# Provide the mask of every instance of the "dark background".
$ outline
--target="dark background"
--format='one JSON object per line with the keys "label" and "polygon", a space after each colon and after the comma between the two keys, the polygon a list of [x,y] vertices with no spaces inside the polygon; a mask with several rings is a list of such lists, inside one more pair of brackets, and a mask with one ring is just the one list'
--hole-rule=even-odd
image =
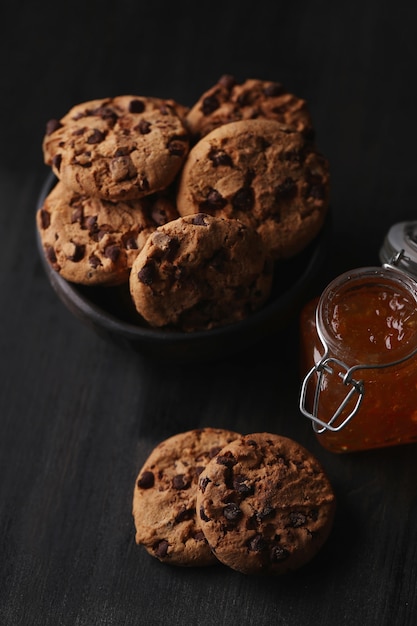
{"label": "dark background", "polygon": [[[56,297],[45,276],[36,247],[34,216],[37,198],[48,171],[42,160],[41,146],[46,120],[64,115],[71,106],[85,100],[127,93],[168,97],[190,105],[224,73],[278,81],[309,102],[320,150],[329,158],[332,174],[333,239],[317,290],[344,269],[379,263],[378,252],[386,231],[394,222],[416,218],[416,137],[417,9],[408,3],[382,0],[297,2],[135,2],[123,0],[114,3],[84,2],[18,2],[1,7],[0,75],[0,623],[9,626],[190,624],[199,626],[244,624],[315,625],[409,625],[416,623],[417,462],[415,445],[344,456],[328,454],[316,441],[310,427],[298,413],[298,329],[296,317],[264,347],[244,348],[238,355],[186,366],[155,362],[103,339],[73,317]],[[290,576],[261,579],[241,575],[222,566],[203,569],[180,569],[161,564],[135,545],[130,503],[136,474],[153,446],[164,437],[199,426],[220,426],[244,432],[267,430],[295,438],[315,453],[327,470],[340,502],[333,532],[322,552],[306,567]]]}

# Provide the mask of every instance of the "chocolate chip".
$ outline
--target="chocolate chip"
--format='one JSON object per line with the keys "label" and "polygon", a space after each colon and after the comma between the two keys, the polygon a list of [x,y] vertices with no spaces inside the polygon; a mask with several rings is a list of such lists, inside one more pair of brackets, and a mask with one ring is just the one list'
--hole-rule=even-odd
{"label": "chocolate chip", "polygon": [[148,134],[151,132],[151,123],[143,119],[141,119],[139,123],[135,128],[139,133],[143,135]]}
{"label": "chocolate chip", "polygon": [[194,215],[193,215],[190,220],[190,221],[193,225],[200,226],[207,226],[207,222],[205,219],[205,215],[201,213],[199,213]]}
{"label": "chocolate chip", "polygon": [[120,255],[120,246],[116,244],[111,244],[107,246],[106,245],[104,252],[105,257],[108,258],[114,263],[117,261]]}
{"label": "chocolate chip", "polygon": [[153,261],[148,261],[139,271],[137,275],[138,281],[146,285],[151,285],[155,279],[157,274],[155,265]]}
{"label": "chocolate chip", "polygon": [[236,522],[241,518],[243,514],[241,510],[238,505],[234,503],[229,503],[223,510],[223,515],[227,520],[232,522]]}
{"label": "chocolate chip", "polygon": [[237,461],[233,455],[230,451],[226,451],[224,454],[217,456],[216,461],[217,464],[220,464],[225,466],[229,468],[233,467],[237,462]]}
{"label": "chocolate chip", "polygon": [[121,147],[117,149],[114,154],[114,157],[125,156],[129,155],[129,151],[130,152],[128,147]]}
{"label": "chocolate chip", "polygon": [[85,219],[84,223],[84,227],[88,230],[90,236],[92,237],[96,234],[97,234],[99,229],[98,226],[97,220],[97,216],[89,216]]}
{"label": "chocolate chip", "polygon": [[206,522],[210,521],[210,519],[205,513],[203,506],[201,506],[199,511],[199,515],[201,519],[201,520]]}
{"label": "chocolate chip", "polygon": [[169,261],[167,262],[171,262],[176,258],[179,248],[180,248],[180,244],[179,240],[175,237],[171,237],[165,250],[164,251],[163,259]]}
{"label": "chocolate chip", "polygon": [[174,489],[181,490],[187,489],[190,487],[190,483],[188,479],[187,480],[184,474],[179,474],[175,476],[174,476],[172,481],[172,485]]}
{"label": "chocolate chip", "polygon": [[83,229],[85,228],[84,223],[84,216],[83,207],[81,203],[79,204],[75,203],[71,200],[70,204],[73,206],[73,210],[71,214],[71,223],[73,224],[78,222],[79,223],[81,228]]}
{"label": "chocolate chip", "polygon": [[96,255],[92,254],[89,258],[89,264],[95,269],[100,266],[102,266],[102,263],[100,259]]}
{"label": "chocolate chip", "polygon": [[153,546],[153,548],[156,556],[160,558],[163,558],[167,556],[168,548],[169,548],[169,544],[167,540],[162,540]]}
{"label": "chocolate chip", "polygon": [[94,129],[92,133],[87,139],[87,143],[90,144],[97,144],[102,142],[105,138],[105,134],[101,131],[97,129]]}
{"label": "chocolate chip", "polygon": [[212,481],[207,477],[203,477],[199,482],[199,486],[203,494],[205,492],[207,485]]}
{"label": "chocolate chip", "polygon": [[125,249],[130,250],[134,250],[138,249],[137,236],[136,232],[130,231],[123,234],[122,239],[122,243]]}
{"label": "chocolate chip", "polygon": [[221,196],[221,195],[218,191],[214,189],[210,189],[205,200],[200,203],[199,207],[202,212],[207,212],[220,210],[227,204],[227,200]]}
{"label": "chocolate chip", "polygon": [[268,97],[276,97],[283,94],[284,93],[284,89],[281,83],[275,82],[267,84],[263,91],[265,96]]}
{"label": "chocolate chip", "polygon": [[267,547],[267,543],[263,537],[259,534],[257,534],[248,541],[247,544],[249,550],[259,552],[265,550]]}
{"label": "chocolate chip", "polygon": [[215,446],[210,449],[208,453],[210,459],[217,455],[220,450],[221,450],[223,446]]}
{"label": "chocolate chip", "polygon": [[53,247],[49,245],[46,245],[45,248],[46,257],[51,264],[55,264],[57,261],[57,259],[55,251]]}
{"label": "chocolate chip", "polygon": [[55,119],[52,119],[47,122],[46,127],[46,135],[48,135],[48,136],[63,126],[59,120]]}
{"label": "chocolate chip", "polygon": [[172,107],[166,104],[162,104],[159,108],[160,113],[163,115],[168,115],[172,114]]}
{"label": "chocolate chip", "polygon": [[228,90],[231,90],[237,83],[237,82],[234,76],[229,74],[225,74],[219,79],[218,84]]}
{"label": "chocolate chip", "polygon": [[50,225],[50,213],[45,209],[41,209],[39,213],[41,228],[43,229],[47,229]]}
{"label": "chocolate chip", "polygon": [[172,138],[169,142],[167,146],[169,153],[173,156],[177,156],[181,157],[185,154],[186,148],[186,146],[183,140],[179,138]]}
{"label": "chocolate chip", "polygon": [[251,211],[253,209],[254,201],[254,193],[252,187],[244,187],[237,191],[232,200],[232,204],[235,210],[247,212]]}
{"label": "chocolate chip", "polygon": [[294,528],[298,528],[304,526],[306,523],[307,519],[305,515],[303,513],[299,512],[291,512],[289,516],[290,523],[289,525]]}
{"label": "chocolate chip", "polygon": [[202,103],[201,110],[204,116],[207,116],[214,112],[215,110],[219,108],[220,104],[219,100],[218,99],[215,95],[211,95],[204,98]]}
{"label": "chocolate chip", "polygon": [[272,562],[280,562],[286,560],[290,555],[289,551],[282,547],[283,546],[274,545],[270,550],[270,554],[269,554],[271,563]]}
{"label": "chocolate chip", "polygon": [[181,509],[175,517],[175,523],[180,523],[187,520],[193,519],[193,518],[195,514],[195,510],[194,508],[188,509],[185,508]]}
{"label": "chocolate chip", "polygon": [[233,481],[233,487],[236,492],[243,498],[253,494],[254,492],[254,486],[246,484],[246,478],[242,476],[236,476]]}
{"label": "chocolate chip", "polygon": [[137,482],[137,486],[142,489],[148,489],[153,487],[154,485],[155,480],[154,475],[152,471],[146,470],[140,476]]}
{"label": "chocolate chip", "polygon": [[268,506],[265,506],[263,510],[256,513],[257,520],[261,522],[262,521],[267,518],[272,518],[275,516],[276,512],[275,508],[267,505]]}
{"label": "chocolate chip", "polygon": [[255,515],[253,515],[247,519],[245,527],[249,530],[255,530],[258,526],[258,521],[256,517],[256,513]]}
{"label": "chocolate chip", "polygon": [[214,167],[223,166],[232,166],[233,164],[232,160],[229,154],[228,154],[223,150],[217,149],[213,149],[209,152],[208,157],[212,162]]}
{"label": "chocolate chip", "polygon": [[60,169],[62,160],[62,155],[60,154],[56,154],[52,159],[52,165],[59,173]]}
{"label": "chocolate chip", "polygon": [[81,261],[84,257],[85,253],[85,245],[75,244],[74,245],[74,250],[72,254],[73,255],[68,256],[68,259],[73,262],[77,262]]}
{"label": "chocolate chip", "polygon": [[112,126],[117,122],[118,116],[115,111],[111,108],[107,106],[100,106],[90,112],[86,112],[87,115],[94,115],[99,117],[103,120],[109,125]]}
{"label": "chocolate chip", "polygon": [[136,175],[136,169],[131,159],[130,155],[126,154],[119,154],[120,151],[117,151],[116,156],[111,160],[110,165],[110,171],[112,179],[116,182],[120,182],[127,179],[132,178]]}
{"label": "chocolate chip", "polygon": [[133,99],[135,100],[131,100],[129,104],[128,109],[130,113],[142,113],[145,109],[145,104],[142,100],[138,99]]}

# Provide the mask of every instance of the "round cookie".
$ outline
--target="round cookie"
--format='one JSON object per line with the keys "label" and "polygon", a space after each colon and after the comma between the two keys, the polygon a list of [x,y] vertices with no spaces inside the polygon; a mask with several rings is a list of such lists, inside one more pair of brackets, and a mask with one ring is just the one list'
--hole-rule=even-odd
{"label": "round cookie", "polygon": [[49,120],[43,142],[44,163],[51,166],[55,174],[68,187],[78,192],[112,201],[135,199],[165,189],[173,181],[182,165],[189,148],[189,137],[182,121],[183,107],[172,100],[128,95],[90,101],[74,106],[61,120]]}
{"label": "round cookie", "polygon": [[290,258],[303,250],[321,230],[328,210],[329,200],[329,168],[327,160],[314,149],[299,132],[272,120],[257,119],[232,122],[216,128],[198,142],[189,153],[180,176],[177,194],[177,207],[180,215],[202,212],[224,217],[238,219],[258,232],[274,260]]}
{"label": "round cookie", "polygon": [[262,118],[271,119],[292,127],[302,133],[307,138],[312,140],[314,135],[312,119],[305,100],[287,91],[281,83],[257,79],[247,79],[240,83],[232,76],[227,74],[222,76],[216,84],[202,94],[196,103],[190,109],[185,119],[188,128],[195,141],[207,134],[217,127],[227,123],[240,120]]}
{"label": "round cookie", "polygon": [[144,245],[149,235],[159,226],[178,217],[173,201],[166,195],[161,192],[142,199],[113,203],[94,197],[82,195],[67,189],[59,180],[37,212],[36,218],[38,231],[46,259],[53,269],[68,281],[88,285],[117,285],[128,281],[130,270],[134,260]]}
{"label": "round cookie", "polygon": [[293,440],[270,433],[256,433],[243,436],[225,446],[208,464],[200,475],[197,496],[197,511],[203,532],[215,555],[222,563],[244,574],[283,574],[299,568],[312,559],[324,544],[332,528],[336,504],[334,494],[330,483],[318,461],[305,449]]}
{"label": "round cookie", "polygon": [[133,264],[130,276],[130,291],[137,311],[151,326],[158,327],[168,326],[185,331],[204,330],[232,323],[244,318],[264,304],[270,295],[272,284],[272,264],[264,251],[260,237],[255,231],[238,221],[219,218],[200,213],[177,219],[157,228],[149,238]]}
{"label": "round cookie", "polygon": [[133,500],[133,514],[136,531],[136,543],[144,546],[148,552],[162,562],[180,566],[206,566],[217,562],[210,549],[201,530],[196,514],[196,499],[198,476],[213,456],[225,445],[240,435],[225,429],[204,428],[192,430],[172,436],[159,444],[151,453],[138,474],[135,486]]}

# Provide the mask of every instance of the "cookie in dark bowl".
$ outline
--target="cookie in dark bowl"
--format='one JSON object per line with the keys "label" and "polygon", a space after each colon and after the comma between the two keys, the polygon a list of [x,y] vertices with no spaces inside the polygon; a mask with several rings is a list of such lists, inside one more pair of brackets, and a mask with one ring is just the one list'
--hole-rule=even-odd
{"label": "cookie in dark bowl", "polygon": [[[207,330],[186,331],[167,327],[152,327],[138,314],[131,297],[128,282],[112,286],[79,284],[65,279],[46,258],[38,227],[37,240],[40,257],[50,284],[61,301],[74,316],[101,336],[133,349],[144,356],[161,361],[194,362],[219,359],[238,353],[275,335],[285,329],[295,314],[311,294],[312,287],[326,257],[328,240],[331,227],[328,218],[318,236],[299,255],[276,264],[269,297],[260,308],[243,319]],[[51,172],[41,189],[36,208],[37,213],[44,205],[46,199],[56,184],[56,178]]]}

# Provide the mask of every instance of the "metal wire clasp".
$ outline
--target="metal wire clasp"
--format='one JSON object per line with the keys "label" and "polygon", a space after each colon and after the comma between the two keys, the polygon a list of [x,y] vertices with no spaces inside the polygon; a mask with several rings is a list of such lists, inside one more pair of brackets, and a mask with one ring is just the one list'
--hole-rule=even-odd
{"label": "metal wire clasp", "polygon": [[[363,380],[357,380],[353,378],[353,373],[358,367],[349,367],[342,361],[333,357],[323,357],[320,362],[313,367],[308,373],[304,379],[301,390],[300,397],[300,411],[308,418],[313,421],[313,427],[316,433],[321,433],[327,430],[336,432],[344,428],[347,424],[357,412],[363,399],[365,389]],[[322,380],[325,373],[330,375],[334,374],[334,367],[336,364],[341,371],[337,371],[337,375],[341,378],[344,385],[350,387],[346,395],[328,422],[321,421],[318,416],[319,399],[322,389]],[[306,409],[307,390],[310,380],[317,373],[317,379],[313,402],[312,413]],[[356,401],[353,408],[347,416],[338,424],[334,425],[344,410],[351,401],[355,394],[357,395]]]}

